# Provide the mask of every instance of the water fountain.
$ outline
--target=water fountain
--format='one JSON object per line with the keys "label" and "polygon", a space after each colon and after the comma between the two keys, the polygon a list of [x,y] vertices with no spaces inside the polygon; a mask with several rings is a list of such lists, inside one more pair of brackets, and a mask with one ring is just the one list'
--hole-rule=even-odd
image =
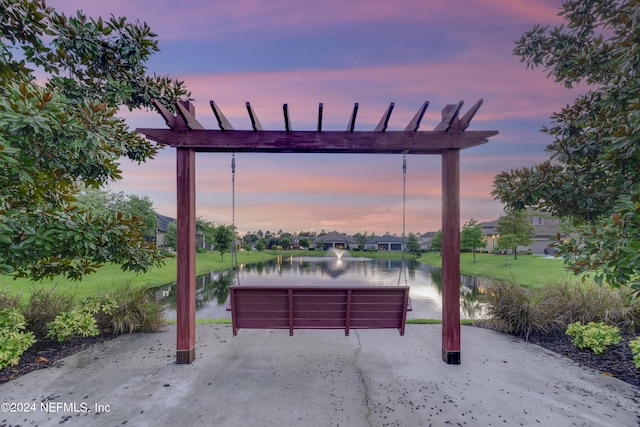
{"label": "water fountain", "polygon": [[351,256],[349,252],[349,251],[342,249],[335,248],[331,248],[326,251],[326,255],[327,257],[336,258],[339,260],[343,258],[347,258]]}

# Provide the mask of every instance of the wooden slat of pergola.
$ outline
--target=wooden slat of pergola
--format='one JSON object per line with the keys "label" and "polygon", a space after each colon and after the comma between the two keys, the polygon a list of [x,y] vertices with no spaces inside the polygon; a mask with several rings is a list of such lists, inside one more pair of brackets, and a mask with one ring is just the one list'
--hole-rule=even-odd
{"label": "wooden slat of pergola", "polygon": [[394,103],[390,104],[374,131],[354,131],[359,103],[355,103],[346,131],[322,131],[323,104],[319,103],[317,131],[291,131],[288,104],[283,105],[285,131],[264,131],[249,101],[246,105],[253,130],[235,130],[214,101],[209,102],[221,130],[207,130],[196,120],[194,106],[187,102],[176,102],[176,116],[156,101],[157,110],[163,117],[169,129],[136,129],[148,139],[177,148],[177,249],[178,253],[177,274],[177,363],[191,363],[195,357],[195,156],[196,152],[318,153],[436,154],[442,157],[442,191],[443,195],[442,220],[443,245],[442,250],[443,313],[442,318],[442,359],[449,364],[460,364],[460,174],[459,170],[460,150],[486,143],[489,137],[496,135],[498,131],[465,131],[482,104],[480,99],[461,119],[459,115],[463,101],[443,107],[441,121],[433,131],[418,131],[429,102],[423,104],[403,131],[387,131]]}

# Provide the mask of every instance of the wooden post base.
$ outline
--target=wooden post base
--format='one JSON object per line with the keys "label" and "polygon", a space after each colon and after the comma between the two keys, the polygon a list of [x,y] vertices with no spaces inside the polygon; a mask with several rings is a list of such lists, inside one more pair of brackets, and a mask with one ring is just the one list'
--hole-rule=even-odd
{"label": "wooden post base", "polygon": [[461,355],[460,351],[449,351],[444,348],[442,348],[442,360],[444,361],[448,364],[461,364]]}
{"label": "wooden post base", "polygon": [[176,364],[191,364],[195,359],[195,348],[190,349],[192,350],[178,350],[176,356]]}

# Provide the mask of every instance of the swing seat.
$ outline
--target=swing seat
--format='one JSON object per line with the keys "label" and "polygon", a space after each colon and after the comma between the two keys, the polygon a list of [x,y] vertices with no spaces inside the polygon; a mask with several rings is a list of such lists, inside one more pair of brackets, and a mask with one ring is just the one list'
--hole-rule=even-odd
{"label": "swing seat", "polygon": [[407,310],[411,312],[411,302],[409,296],[409,286],[316,286],[232,285],[230,289],[230,295],[227,301],[227,310],[231,311],[233,335],[237,335],[237,331],[242,328],[255,329],[288,329],[291,336],[295,329],[343,329],[348,337],[350,329],[366,329],[395,328],[399,330],[400,335],[404,335]]}

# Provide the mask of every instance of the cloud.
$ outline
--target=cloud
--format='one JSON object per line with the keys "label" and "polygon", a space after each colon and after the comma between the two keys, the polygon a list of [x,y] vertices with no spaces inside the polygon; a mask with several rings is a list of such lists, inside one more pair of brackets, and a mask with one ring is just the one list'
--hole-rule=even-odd
{"label": "cloud", "polygon": [[[79,9],[90,15],[107,17],[111,14],[149,22],[153,30],[160,33],[163,39],[187,40],[197,38],[242,37],[248,40],[257,33],[276,39],[341,27],[346,29],[362,23],[378,23],[387,27],[405,26],[414,24],[442,27],[454,24],[458,29],[473,25],[500,25],[506,23],[524,23],[556,21],[557,5],[556,1],[522,0],[515,2],[508,0],[468,0],[464,4],[447,1],[400,0],[393,2],[382,0],[352,0],[348,2],[341,0],[272,0],[268,1],[254,0],[215,1],[183,0],[178,3],[172,0],[154,0],[152,9],[145,1],[113,0],[106,2],[87,2],[83,0],[49,0],[47,4],[69,14]],[[452,20],[442,18],[454,16]]]}
{"label": "cloud", "polygon": [[185,75],[181,76],[193,93],[199,118],[211,128],[218,128],[208,104],[209,100],[214,100],[236,129],[251,129],[244,102],[250,102],[265,129],[283,129],[282,104],[288,103],[293,127],[298,130],[314,129],[318,113],[318,103],[324,103],[323,125],[333,130],[345,130],[355,101],[360,103],[356,130],[373,130],[390,102],[397,102],[390,124],[392,130],[400,130],[409,122],[423,101],[429,100],[431,105],[424,119],[424,129],[430,129],[439,122],[441,109],[447,104],[462,100],[466,102],[463,113],[479,99],[485,100],[470,129],[482,129],[483,123],[494,123],[504,119],[546,116],[575,97],[576,91],[565,90],[539,73],[524,70],[522,66],[506,61],[495,60],[487,63],[420,63],[396,66],[391,65],[337,69],[326,69]]}
{"label": "cloud", "polygon": [[[473,217],[481,221],[495,219],[503,207],[491,199],[492,179],[500,170],[534,163],[546,157],[543,148],[550,138],[537,132],[553,111],[573,100],[576,94],[547,79],[544,70],[528,70],[512,56],[513,42],[534,24],[559,24],[558,0],[469,0],[464,2],[411,0],[321,0],[241,0],[229,1],[175,0],[89,2],[78,0],[49,0],[47,4],[69,13],[81,8],[91,16],[117,15],[148,22],[159,37],[161,51],[152,58],[149,71],[178,77],[192,91],[199,121],[208,129],[218,129],[208,101],[214,99],[236,129],[251,129],[245,102],[250,101],[265,130],[284,129],[282,103],[288,103],[293,130],[315,130],[319,103],[324,103],[324,130],[345,130],[355,102],[360,102],[356,130],[373,130],[390,102],[396,102],[389,130],[402,130],[425,100],[432,102],[420,129],[431,130],[439,123],[444,105],[464,100],[463,114],[479,99],[485,99],[469,130],[500,130],[487,144],[464,151],[461,157],[461,222]],[[372,155],[271,155],[239,154],[236,180],[237,224],[240,230],[332,230],[400,233],[402,224],[402,182],[400,156]],[[441,169],[439,156],[409,156],[406,211],[409,231],[439,230],[441,219]],[[153,160],[140,166],[123,161],[124,180],[113,185],[116,190],[150,196],[158,212],[175,217],[175,151],[167,147]],[[197,154],[197,215],[226,224],[231,222],[230,154]],[[163,119],[154,111],[121,112],[131,127],[166,128]]]}

